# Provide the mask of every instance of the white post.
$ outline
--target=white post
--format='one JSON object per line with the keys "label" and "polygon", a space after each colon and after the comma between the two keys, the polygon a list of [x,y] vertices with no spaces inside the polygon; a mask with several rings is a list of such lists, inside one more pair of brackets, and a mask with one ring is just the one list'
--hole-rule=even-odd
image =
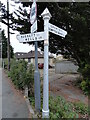
{"label": "white post", "polygon": [[49,31],[48,33],[49,30],[48,29],[49,21],[51,17],[51,15],[47,8],[46,8],[42,14],[41,14],[43,18],[44,22],[44,30],[46,38],[46,40],[44,40],[44,73],[43,88],[43,102],[42,117],[44,118],[48,118],[49,116],[49,104],[48,106],[49,100],[49,87],[48,72],[48,53],[49,39],[49,33],[48,35]]}

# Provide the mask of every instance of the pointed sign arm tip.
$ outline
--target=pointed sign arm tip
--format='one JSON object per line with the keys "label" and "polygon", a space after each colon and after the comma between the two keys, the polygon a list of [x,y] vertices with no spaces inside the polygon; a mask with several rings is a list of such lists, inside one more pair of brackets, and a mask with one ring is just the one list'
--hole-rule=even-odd
{"label": "pointed sign arm tip", "polygon": [[19,40],[19,35],[20,34],[16,35],[16,39]]}

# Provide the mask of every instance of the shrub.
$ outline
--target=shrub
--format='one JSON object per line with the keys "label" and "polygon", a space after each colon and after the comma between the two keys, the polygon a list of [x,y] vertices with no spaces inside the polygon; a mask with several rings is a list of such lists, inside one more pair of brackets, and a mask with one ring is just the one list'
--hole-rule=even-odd
{"label": "shrub", "polygon": [[85,64],[83,68],[79,68],[79,72],[82,74],[83,78],[81,82],[80,86],[85,93],[86,94],[88,94],[89,96],[90,92],[90,88],[89,90],[90,86],[90,64]]}
{"label": "shrub", "polygon": [[30,64],[28,67],[26,74],[26,78],[24,82],[25,85],[23,86],[27,85],[27,86],[29,89],[29,94],[30,96],[34,96],[34,71],[33,64]]}
{"label": "shrub", "polygon": [[14,84],[20,89],[24,89],[25,87],[26,86],[31,87],[32,84],[33,86],[34,77],[32,65],[29,66],[29,69],[27,69],[27,62],[23,60],[18,61],[14,60],[11,62],[11,66],[9,74],[8,74],[11,78]]}

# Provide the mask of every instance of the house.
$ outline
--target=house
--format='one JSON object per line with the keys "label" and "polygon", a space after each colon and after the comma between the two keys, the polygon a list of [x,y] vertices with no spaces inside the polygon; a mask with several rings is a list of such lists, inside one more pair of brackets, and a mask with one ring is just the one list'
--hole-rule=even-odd
{"label": "house", "polygon": [[[31,63],[35,65],[35,51],[31,51],[27,53],[21,52],[16,52],[15,54],[15,58],[18,60],[22,59],[28,62],[29,63]],[[38,50],[38,63],[44,63],[44,54],[39,52]],[[53,56],[50,55],[49,58],[49,64],[52,65],[53,65]]]}
{"label": "house", "polygon": [[65,59],[62,57],[64,56],[60,54],[56,56],[56,59],[57,61]]}

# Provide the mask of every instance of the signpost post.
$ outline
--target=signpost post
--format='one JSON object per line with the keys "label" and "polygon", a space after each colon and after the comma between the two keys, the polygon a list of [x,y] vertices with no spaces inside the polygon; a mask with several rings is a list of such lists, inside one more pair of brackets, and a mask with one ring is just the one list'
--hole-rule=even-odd
{"label": "signpost post", "polygon": [[48,33],[49,29],[48,31],[49,27],[48,28],[49,24],[49,21],[51,17],[51,15],[48,10],[47,7],[42,14],[41,14],[43,18],[44,22],[44,30],[46,37],[46,39],[44,41],[44,73],[43,88],[43,102],[42,117],[44,118],[48,118],[49,116],[49,108],[48,104],[49,100],[49,88],[48,73],[48,53],[49,39],[49,31]]}
{"label": "signpost post", "polygon": [[56,26],[49,23],[49,21],[51,17],[51,15],[47,8],[46,8],[41,15],[43,17],[44,23],[44,30],[46,38],[44,41],[44,73],[43,88],[43,102],[42,117],[44,118],[48,118],[49,116],[49,104],[48,106],[49,100],[49,87],[48,72],[48,54],[49,40],[49,31],[60,36],[65,37],[65,35],[68,33],[60,28],[56,27]]}
{"label": "signpost post", "polygon": [[[38,49],[37,51],[38,47],[38,44],[36,40],[35,43],[35,66],[34,79],[34,90],[35,94],[34,92],[35,96],[35,107],[36,111],[40,112],[41,101],[40,96],[40,74],[38,68]],[[31,24],[33,24],[31,28],[31,33],[38,31],[37,30],[37,19],[36,21],[37,15],[37,9],[36,0],[34,0],[31,8],[30,19]]]}

